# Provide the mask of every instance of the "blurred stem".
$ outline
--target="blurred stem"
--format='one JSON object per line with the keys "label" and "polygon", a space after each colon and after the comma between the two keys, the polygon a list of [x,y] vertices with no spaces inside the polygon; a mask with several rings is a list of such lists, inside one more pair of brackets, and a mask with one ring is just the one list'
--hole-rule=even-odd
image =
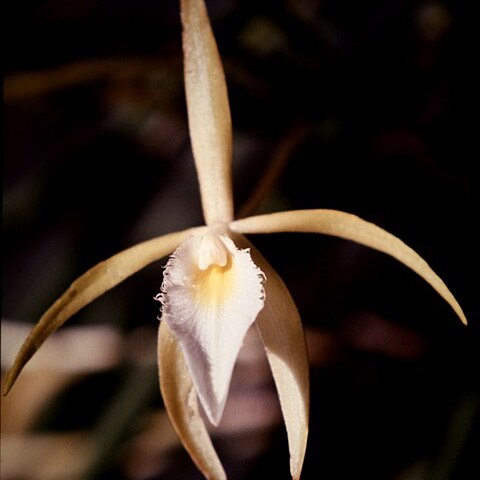
{"label": "blurred stem", "polygon": [[435,459],[429,471],[426,476],[426,480],[452,480],[454,471],[459,461],[465,446],[472,430],[476,415],[478,414],[480,404],[480,400],[478,392],[468,392],[460,401],[452,415],[449,423],[447,427],[443,447],[440,451],[437,459]]}
{"label": "blurred stem", "polygon": [[308,135],[310,131],[309,127],[305,125],[296,125],[287,132],[284,138],[279,144],[274,151],[271,159],[252,193],[244,204],[240,208],[235,217],[240,218],[247,217],[255,213],[262,203],[265,198],[275,186],[285,169],[290,158],[294,152],[302,143]]}
{"label": "blurred stem", "polygon": [[152,71],[162,62],[157,58],[148,59],[122,58],[120,59],[97,59],[72,63],[45,70],[12,74],[7,75],[4,79],[4,102],[9,103],[29,100],[36,97],[43,96],[64,88],[90,83],[99,79],[107,78],[116,79],[126,75],[130,76],[144,72]]}
{"label": "blurred stem", "polygon": [[94,443],[94,453],[91,464],[81,480],[97,480],[105,478],[105,472],[114,464],[119,451],[119,445],[126,438],[142,412],[158,392],[158,374],[156,366],[134,366],[127,374],[124,383],[100,420],[97,427],[93,433]]}

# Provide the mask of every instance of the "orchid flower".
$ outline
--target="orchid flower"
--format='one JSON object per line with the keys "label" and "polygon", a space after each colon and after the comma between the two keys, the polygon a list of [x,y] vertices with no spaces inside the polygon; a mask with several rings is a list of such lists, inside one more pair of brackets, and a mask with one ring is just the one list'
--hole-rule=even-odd
{"label": "orchid flower", "polygon": [[309,367],[304,334],[299,314],[286,286],[274,270],[243,235],[282,232],[307,232],[324,234],[350,240],[388,254],[410,268],[432,286],[451,307],[463,323],[468,323],[462,309],[443,281],[417,253],[396,237],[377,226],[348,213],[332,210],[305,210],[280,212],[234,220],[231,172],[232,150],[232,126],[224,72],[203,0],[181,0],[186,94],[190,134],[200,189],[205,225],[161,236],[133,246],[96,265],[75,281],[41,318],[25,341],[5,379],[4,394],[8,393],[23,367],[48,336],[79,310],[145,266],[171,254],[165,269],[161,291],[157,297],[162,305],[158,342],[158,359],[160,386],[167,412],[186,449],[206,478],[225,479],[226,475],[211,442],[202,411],[213,426],[220,422],[227,397],[233,369],[246,332],[254,323],[264,345],[277,390],[286,427],[290,454],[290,471],[293,479],[300,478],[307,441],[309,417]]}

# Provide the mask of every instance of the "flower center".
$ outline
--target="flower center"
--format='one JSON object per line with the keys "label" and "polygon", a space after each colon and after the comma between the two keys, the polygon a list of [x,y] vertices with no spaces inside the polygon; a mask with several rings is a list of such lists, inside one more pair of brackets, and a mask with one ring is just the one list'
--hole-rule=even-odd
{"label": "flower center", "polygon": [[200,270],[206,270],[211,266],[225,267],[227,265],[229,254],[227,248],[218,235],[214,234],[206,234],[201,239],[198,249],[198,266]]}

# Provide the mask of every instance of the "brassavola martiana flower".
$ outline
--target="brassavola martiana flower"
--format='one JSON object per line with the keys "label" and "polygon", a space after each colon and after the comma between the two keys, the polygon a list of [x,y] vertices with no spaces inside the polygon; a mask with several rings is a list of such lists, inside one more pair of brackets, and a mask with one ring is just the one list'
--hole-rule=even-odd
{"label": "brassavola martiana flower", "polygon": [[217,425],[221,419],[235,362],[247,330],[255,324],[264,345],[278,393],[286,428],[290,454],[290,471],[293,479],[300,478],[307,442],[309,414],[309,377],[307,351],[299,314],[285,284],[244,235],[281,232],[305,232],[326,234],[357,242],[394,257],[427,281],[450,305],[463,323],[468,323],[461,307],[444,283],[418,254],[396,237],[377,226],[348,213],[331,210],[307,210],[280,212],[234,220],[231,172],[232,152],[232,127],[224,73],[203,0],[181,0],[186,93],[190,134],[199,183],[205,225],[161,236],[136,245],[113,256],[95,266],[77,279],[40,319],[22,346],[12,367],[5,377],[4,394],[8,393],[23,367],[48,336],[80,309],[148,264],[170,255],[158,299],[162,304],[158,343],[158,359],[160,387],[168,414],[185,447],[205,477],[218,480],[227,478],[212,444],[199,408],[199,401],[210,423]]}

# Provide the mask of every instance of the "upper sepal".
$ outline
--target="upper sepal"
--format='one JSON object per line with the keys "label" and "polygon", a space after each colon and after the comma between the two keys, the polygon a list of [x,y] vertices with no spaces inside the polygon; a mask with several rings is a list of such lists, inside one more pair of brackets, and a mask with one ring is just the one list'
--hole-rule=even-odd
{"label": "upper sepal", "polygon": [[231,117],[225,78],[221,60],[203,0],[181,0],[181,14],[183,29],[184,70],[189,129],[200,188],[204,217],[208,226],[220,222],[230,222],[233,218],[233,201],[231,172],[232,168],[232,134]]}

